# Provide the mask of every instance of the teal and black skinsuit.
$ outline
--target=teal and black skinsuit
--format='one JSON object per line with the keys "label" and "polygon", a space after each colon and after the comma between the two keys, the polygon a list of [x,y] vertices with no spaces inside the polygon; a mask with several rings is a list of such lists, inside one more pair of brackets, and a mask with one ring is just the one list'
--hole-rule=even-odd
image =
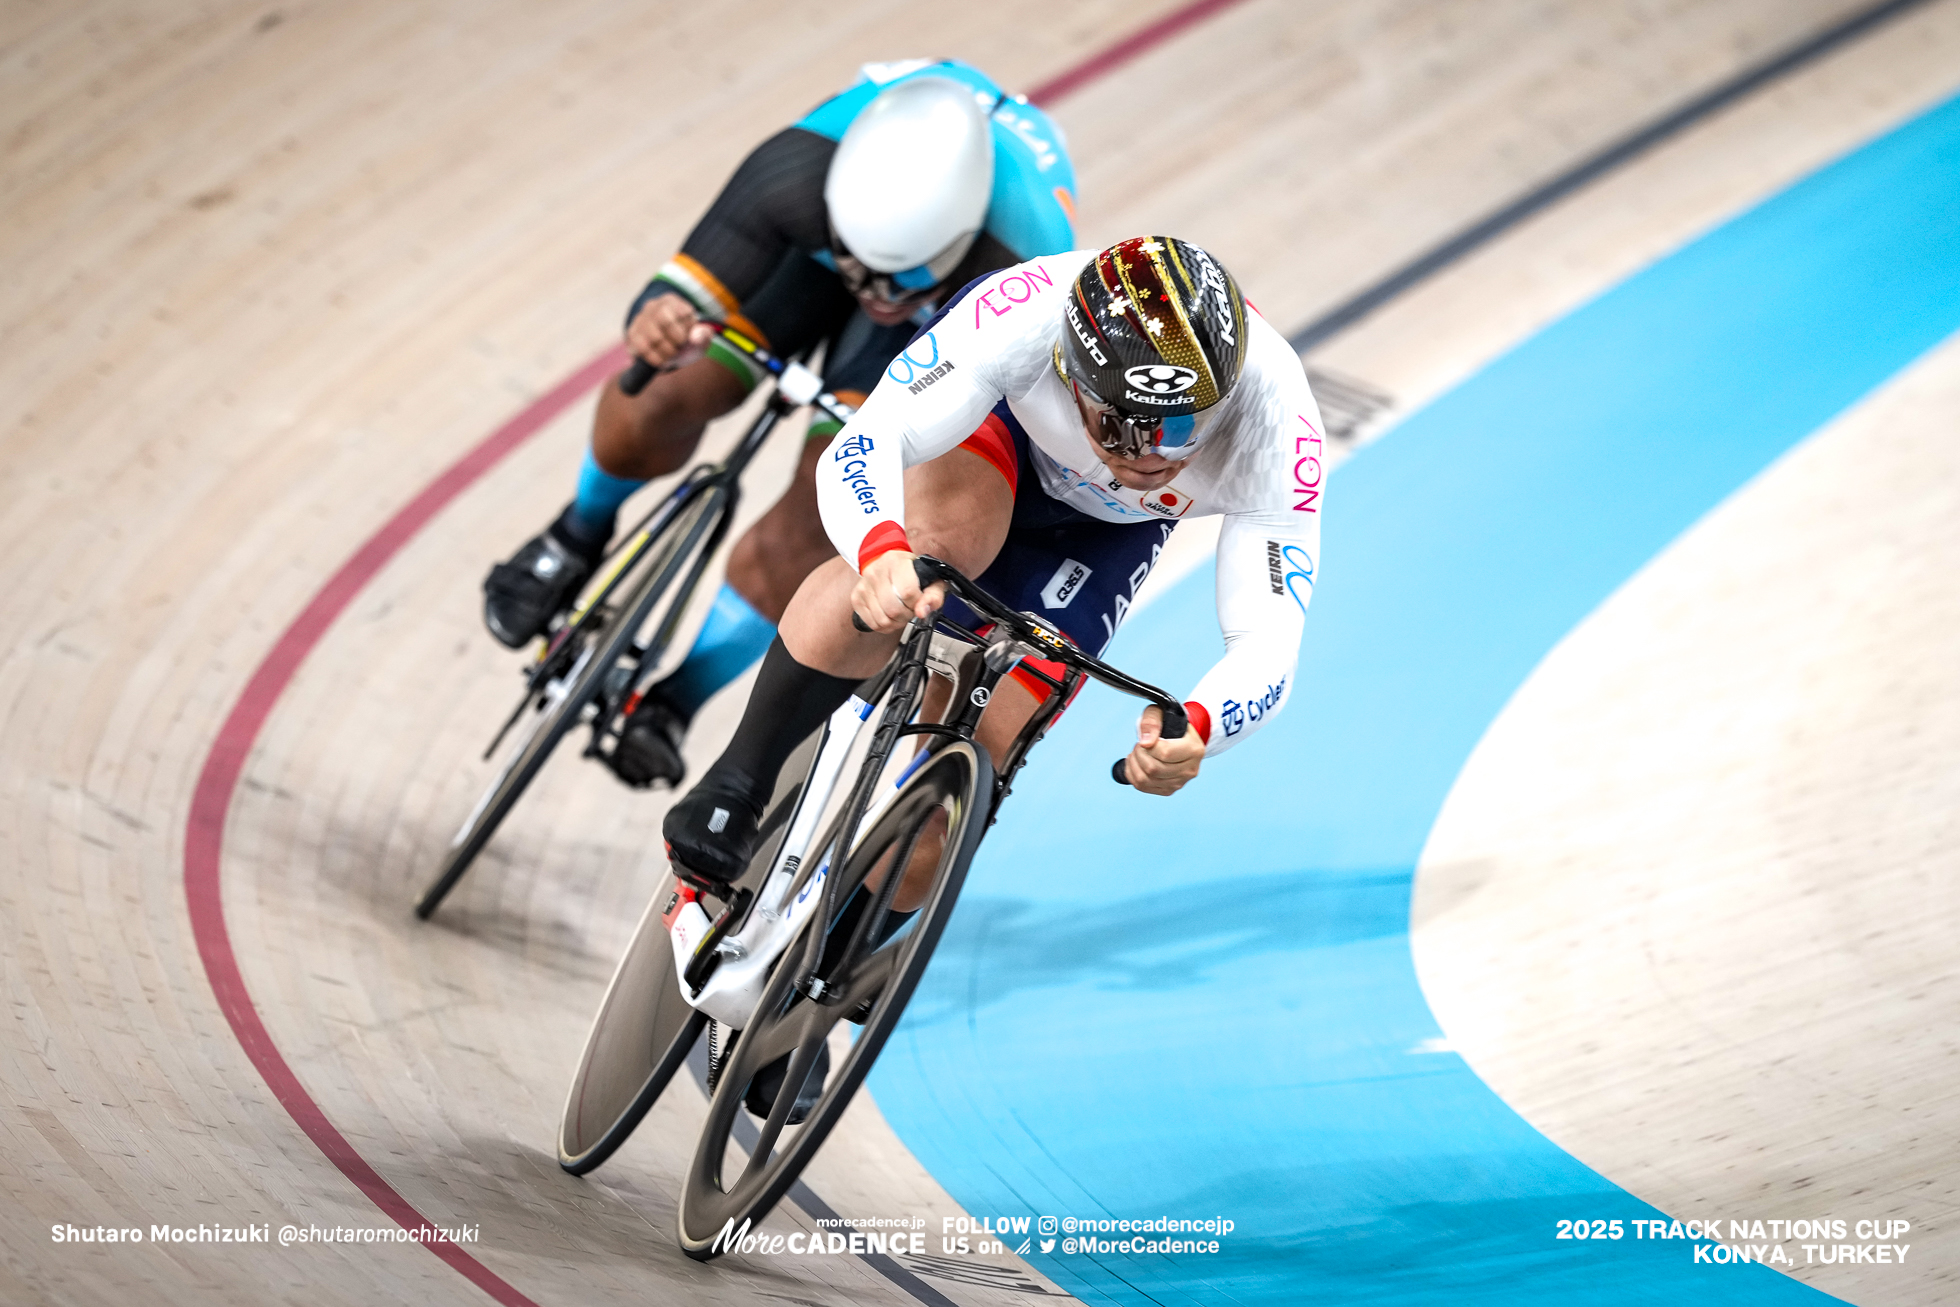
{"label": "teal and black skinsuit", "polygon": [[[862,313],[832,263],[825,185],[832,157],[847,128],[881,90],[910,78],[932,76],[968,84],[991,108],[995,176],[983,231],[935,299],[949,299],[974,279],[1031,258],[1072,248],[1075,175],[1059,130],[1039,109],[1006,94],[979,71],[954,61],[867,65],[856,82],[756,148],[734,174],[673,259],[663,266],[628,312],[628,322],[645,302],[661,294],[684,294],[704,316],[760,337],[777,354],[794,358],[825,344],[824,378],[828,388],[854,401],[867,394],[939,304],[923,303],[912,321],[881,328]],[[681,668],[651,688],[642,704],[685,724],[707,698],[741,674],[769,645],[775,626],[725,582]],[[603,472],[587,449],[574,502],[560,520],[587,540],[609,540],[620,504],[643,483]],[[751,386],[758,379],[744,358],[713,346],[709,355]],[[808,436],[826,440],[838,426],[825,418],[810,426]]]}
{"label": "teal and black skinsuit", "polygon": [[[960,266],[944,282],[948,294],[1000,268],[1073,248],[1074,171],[1061,132],[1040,109],[1006,93],[976,68],[952,61],[866,65],[856,82],[756,148],[743,162],[672,259],[664,265],[628,311],[628,321],[650,298],[669,293],[685,294],[705,316],[751,330],[781,356],[796,355],[828,341],[825,381],[831,390],[867,393],[916,330],[914,322],[879,328],[861,313],[833,267],[824,186],[832,157],[847,128],[880,91],[916,77],[935,77],[963,82],[990,99],[995,154],[993,186],[984,228]],[[717,359],[749,380],[748,365],[723,351]],[[916,316],[923,323],[938,307],[927,303]]]}

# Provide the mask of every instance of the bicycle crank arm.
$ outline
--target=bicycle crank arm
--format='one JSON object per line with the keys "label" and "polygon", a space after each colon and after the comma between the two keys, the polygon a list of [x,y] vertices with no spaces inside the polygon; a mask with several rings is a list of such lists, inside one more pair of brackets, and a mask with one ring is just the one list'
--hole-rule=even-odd
{"label": "bicycle crank arm", "polygon": [[721,962],[723,955],[718,947],[744,915],[754,895],[750,889],[743,888],[735,891],[727,906],[694,948],[692,957],[682,977],[692,996],[698,996]]}

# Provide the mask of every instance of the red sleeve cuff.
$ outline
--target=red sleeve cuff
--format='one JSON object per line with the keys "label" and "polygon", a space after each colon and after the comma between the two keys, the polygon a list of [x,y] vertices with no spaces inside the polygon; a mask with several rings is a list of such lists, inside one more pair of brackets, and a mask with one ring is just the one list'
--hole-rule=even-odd
{"label": "red sleeve cuff", "polygon": [[1191,724],[1202,740],[1208,745],[1211,732],[1211,722],[1208,710],[1200,703],[1193,701],[1186,701],[1183,705]]}
{"label": "red sleeve cuff", "polygon": [[858,554],[857,567],[860,572],[872,561],[886,553],[896,550],[912,552],[904,531],[896,522],[885,520],[876,525],[862,540]]}

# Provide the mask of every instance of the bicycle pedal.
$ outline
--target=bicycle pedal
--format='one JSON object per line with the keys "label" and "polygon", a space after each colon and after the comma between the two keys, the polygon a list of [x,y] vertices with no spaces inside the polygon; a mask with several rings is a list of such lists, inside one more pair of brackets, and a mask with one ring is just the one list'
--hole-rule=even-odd
{"label": "bicycle pedal", "polygon": [[674,857],[671,841],[663,845],[671,869],[677,880],[699,893],[710,895],[725,902],[730,896],[733,888],[716,879],[693,871]]}

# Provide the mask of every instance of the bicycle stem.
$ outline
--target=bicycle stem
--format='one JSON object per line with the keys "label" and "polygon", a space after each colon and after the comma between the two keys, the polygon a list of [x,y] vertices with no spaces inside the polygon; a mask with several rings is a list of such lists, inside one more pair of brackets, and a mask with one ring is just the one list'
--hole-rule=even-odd
{"label": "bicycle stem", "polygon": [[931,556],[919,555],[913,564],[921,586],[942,583],[978,614],[1009,632],[1027,653],[1074,668],[1107,687],[1154,704],[1163,715],[1164,738],[1181,738],[1189,724],[1182,703],[1160,688],[1127,675],[1073,645],[1062,632],[1032,615],[1009,609],[951,565]]}

